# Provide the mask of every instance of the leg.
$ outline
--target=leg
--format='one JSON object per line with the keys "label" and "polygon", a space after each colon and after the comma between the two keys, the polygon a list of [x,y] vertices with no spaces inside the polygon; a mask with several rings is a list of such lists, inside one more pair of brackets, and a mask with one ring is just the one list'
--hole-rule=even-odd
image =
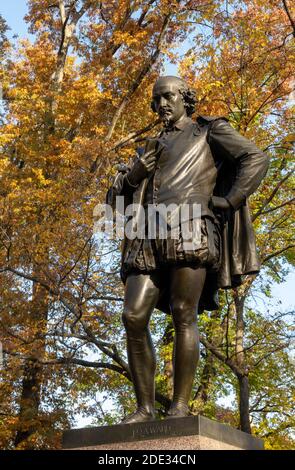
{"label": "leg", "polygon": [[167,415],[172,417],[188,415],[188,403],[191,393],[197,365],[199,356],[199,339],[197,323],[197,309],[199,300],[201,295],[205,280],[206,272],[205,268],[196,268],[184,266],[172,268],[171,272],[170,291],[170,303],[172,310],[173,322],[175,330],[175,334],[173,356],[174,378],[174,388],[173,401],[170,409]]}
{"label": "leg", "polygon": [[126,330],[127,338],[127,354],[137,401],[137,411],[122,422],[127,423],[143,421],[149,420],[154,418],[154,411],[155,389],[154,380],[156,365],[155,353],[148,325],[151,314],[157,302],[160,290],[157,286],[156,277],[156,273],[151,274],[130,274],[126,282],[124,308],[122,319]]}

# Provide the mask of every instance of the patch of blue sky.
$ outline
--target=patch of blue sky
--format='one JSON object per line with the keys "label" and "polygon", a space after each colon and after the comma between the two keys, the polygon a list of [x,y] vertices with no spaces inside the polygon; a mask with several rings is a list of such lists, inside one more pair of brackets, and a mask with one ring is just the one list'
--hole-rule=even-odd
{"label": "patch of blue sky", "polygon": [[28,27],[23,17],[27,14],[28,9],[26,0],[0,0],[0,12],[1,16],[5,19],[10,29],[8,32],[8,36],[11,40],[16,34],[20,38],[30,38],[34,37],[28,32]]}

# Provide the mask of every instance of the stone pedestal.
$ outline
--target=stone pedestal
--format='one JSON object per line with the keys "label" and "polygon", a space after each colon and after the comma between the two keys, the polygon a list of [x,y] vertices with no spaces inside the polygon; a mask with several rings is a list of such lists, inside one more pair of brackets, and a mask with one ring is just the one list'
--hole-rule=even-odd
{"label": "stone pedestal", "polygon": [[63,449],[103,450],[207,450],[264,450],[263,441],[231,427],[208,419],[201,416],[191,416],[189,417],[149,422],[147,423],[123,424],[90,428],[74,429],[66,431],[63,436]]}

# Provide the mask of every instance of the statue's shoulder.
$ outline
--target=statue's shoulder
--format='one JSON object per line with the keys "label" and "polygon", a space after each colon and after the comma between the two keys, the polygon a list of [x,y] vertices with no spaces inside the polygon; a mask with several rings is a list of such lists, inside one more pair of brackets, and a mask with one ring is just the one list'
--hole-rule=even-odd
{"label": "statue's shoulder", "polygon": [[196,118],[196,122],[202,127],[207,126],[211,126],[215,121],[222,120],[228,122],[228,119],[224,116],[210,116],[200,115]]}

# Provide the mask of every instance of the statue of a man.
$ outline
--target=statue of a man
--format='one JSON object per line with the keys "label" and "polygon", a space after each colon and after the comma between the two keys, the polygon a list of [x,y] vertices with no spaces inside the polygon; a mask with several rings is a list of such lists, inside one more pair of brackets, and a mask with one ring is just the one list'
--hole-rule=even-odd
{"label": "statue of a man", "polygon": [[125,285],[123,321],[126,330],[128,359],[137,401],[137,409],[122,422],[129,423],[153,420],[155,416],[155,377],[156,359],[149,329],[149,320],[155,307],[172,315],[175,332],[173,356],[173,376],[174,380],[173,399],[166,417],[183,417],[189,414],[188,404],[192,390],[199,354],[199,341],[197,323],[197,312],[218,309],[218,289],[240,285],[244,275],[258,273],[260,265],[256,252],[255,239],[251,223],[247,201],[248,196],[256,190],[267,171],[268,157],[250,141],[242,136],[223,118],[199,116],[196,120],[192,120],[196,102],[195,93],[179,77],[165,76],[159,78],[154,85],[151,106],[163,122],[163,129],[154,139],[152,149],[139,153],[130,165],[121,167],[107,196],[107,201],[114,206],[117,195],[123,195],[128,203],[141,203],[145,209],[150,205],[167,204],[199,204],[201,208],[201,237],[197,248],[187,248],[181,229],[177,239],[169,236],[169,222],[167,237],[125,239],[122,255],[121,277]]}

